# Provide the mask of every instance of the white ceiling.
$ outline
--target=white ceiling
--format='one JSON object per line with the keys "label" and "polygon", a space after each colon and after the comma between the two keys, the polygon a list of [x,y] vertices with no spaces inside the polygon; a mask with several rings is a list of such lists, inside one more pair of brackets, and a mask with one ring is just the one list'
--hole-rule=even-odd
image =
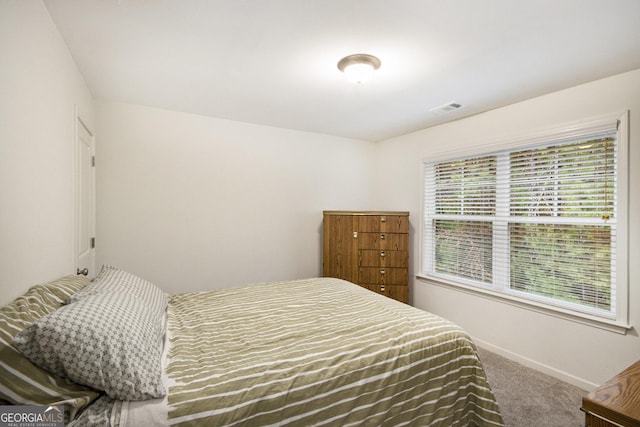
{"label": "white ceiling", "polygon": [[[144,105],[246,122],[375,141],[388,138],[640,67],[640,0],[44,0],[47,7],[95,98]],[[372,82],[360,85],[349,83],[335,66],[342,57],[354,53],[371,53],[383,61]],[[447,115],[430,112],[431,108],[454,101],[463,107]]]}

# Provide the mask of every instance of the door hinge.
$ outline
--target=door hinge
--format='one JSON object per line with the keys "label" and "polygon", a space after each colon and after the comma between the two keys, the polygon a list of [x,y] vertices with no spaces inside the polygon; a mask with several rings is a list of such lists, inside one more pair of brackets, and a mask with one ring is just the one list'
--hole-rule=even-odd
{"label": "door hinge", "polygon": [[95,157],[96,156],[92,156],[92,161],[91,159],[92,167],[95,167],[96,162]]}
{"label": "door hinge", "polygon": [[91,237],[93,238],[90,238],[90,245],[91,249],[94,249],[95,247],[95,237]]}

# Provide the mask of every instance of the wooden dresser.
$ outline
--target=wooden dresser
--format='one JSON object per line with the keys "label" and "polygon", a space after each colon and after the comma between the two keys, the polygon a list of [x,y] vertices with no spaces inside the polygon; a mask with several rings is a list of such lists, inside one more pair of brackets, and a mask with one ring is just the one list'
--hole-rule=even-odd
{"label": "wooden dresser", "polygon": [[350,281],[373,291],[405,303],[409,303],[408,278],[408,254],[409,212],[383,211],[324,211],[323,234],[323,276],[334,277]]}
{"label": "wooden dresser", "polygon": [[582,409],[586,415],[585,426],[590,427],[612,427],[616,426],[629,427],[640,427],[640,360],[603,385],[591,392],[582,399]]}

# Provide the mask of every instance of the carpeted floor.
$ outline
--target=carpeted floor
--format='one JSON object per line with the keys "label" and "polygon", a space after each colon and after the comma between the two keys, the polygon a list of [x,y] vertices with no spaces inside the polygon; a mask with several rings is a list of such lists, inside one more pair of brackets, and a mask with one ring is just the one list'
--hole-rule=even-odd
{"label": "carpeted floor", "polygon": [[478,351],[486,371],[487,377],[502,412],[506,427],[584,427],[584,413],[580,411],[581,399],[588,392],[550,376],[529,368],[479,347]]}

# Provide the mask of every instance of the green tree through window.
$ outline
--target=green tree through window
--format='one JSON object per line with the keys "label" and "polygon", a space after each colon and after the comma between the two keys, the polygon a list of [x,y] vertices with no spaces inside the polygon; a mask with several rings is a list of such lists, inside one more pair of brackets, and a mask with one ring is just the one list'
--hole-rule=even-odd
{"label": "green tree through window", "polygon": [[425,163],[424,254],[427,275],[446,279],[560,306],[612,317],[615,313],[615,277],[617,218],[617,130],[612,128],[577,137],[566,138],[529,147],[501,151],[480,156]]}

